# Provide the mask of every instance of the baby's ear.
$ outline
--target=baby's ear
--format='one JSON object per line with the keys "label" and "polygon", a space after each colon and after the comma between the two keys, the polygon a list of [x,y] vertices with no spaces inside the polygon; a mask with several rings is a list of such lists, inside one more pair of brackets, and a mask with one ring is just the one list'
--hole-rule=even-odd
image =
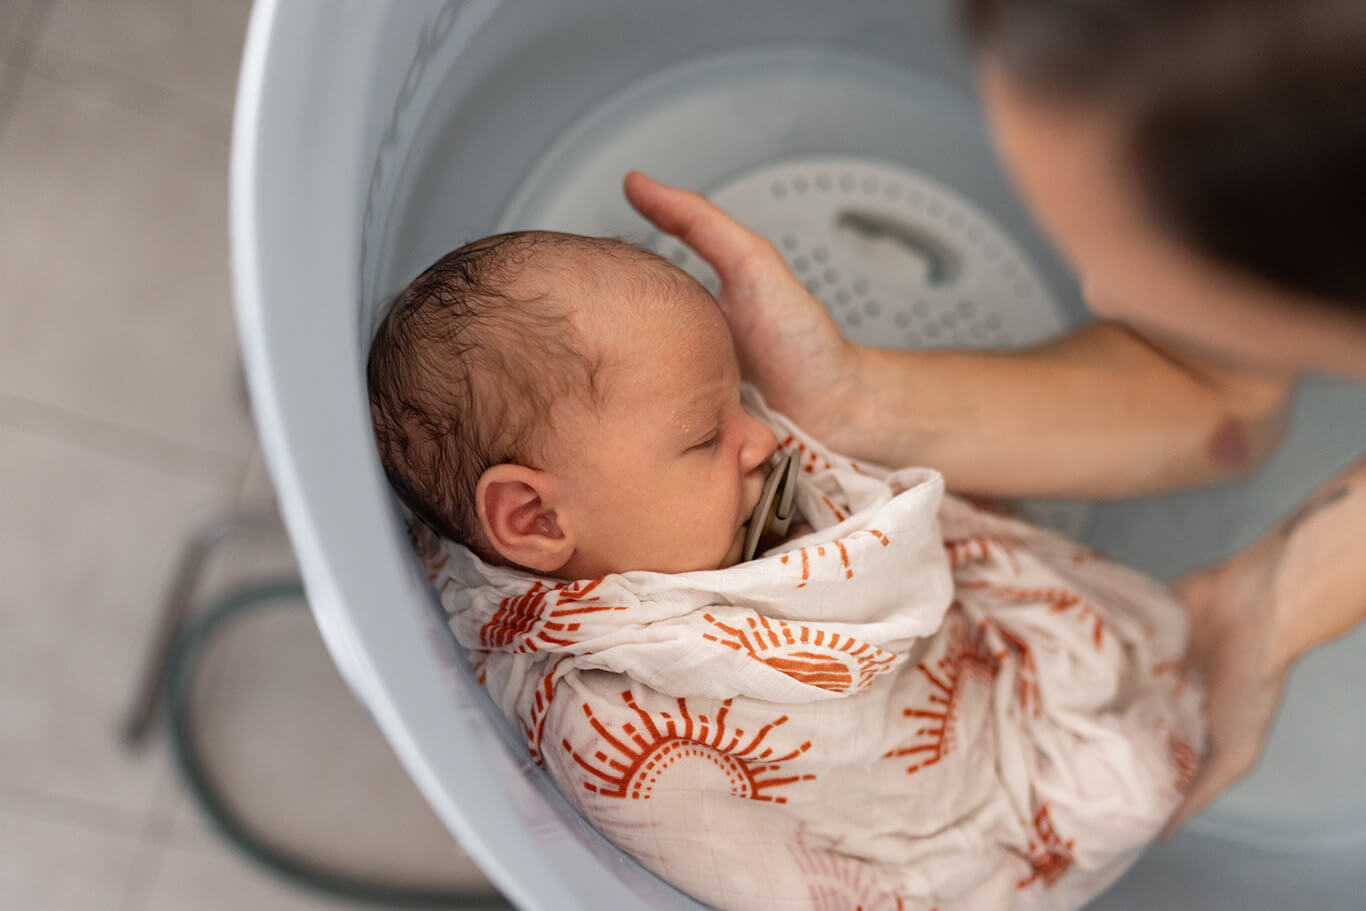
{"label": "baby's ear", "polygon": [[512,464],[498,464],[487,469],[481,477],[476,488],[476,508],[483,532],[490,545],[505,559],[519,566],[545,574],[553,573],[561,568],[574,553],[574,543],[556,514],[553,494],[554,482],[543,472]]}

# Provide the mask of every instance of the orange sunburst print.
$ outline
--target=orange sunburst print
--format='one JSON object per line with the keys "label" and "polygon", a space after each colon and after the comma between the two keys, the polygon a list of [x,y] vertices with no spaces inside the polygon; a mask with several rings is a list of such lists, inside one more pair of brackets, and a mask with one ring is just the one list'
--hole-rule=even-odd
{"label": "orange sunburst print", "polygon": [[931,685],[925,704],[906,708],[902,712],[904,717],[922,720],[923,724],[915,731],[914,739],[909,745],[888,751],[882,758],[914,757],[914,761],[905,769],[908,775],[935,764],[951,753],[955,745],[955,731],[963,686],[972,679],[989,684],[997,672],[997,661],[986,649],[981,636],[962,615],[960,606],[955,603],[946,616],[947,642],[944,653],[931,667],[921,662],[917,668]]}
{"label": "orange sunburst print", "polygon": [[806,446],[790,435],[777,445],[779,449],[784,452],[796,451],[801,453],[800,464],[803,471],[808,474],[813,473],[818,469],[830,470],[832,466],[828,460],[820,456],[814,451],[808,450]]}
{"label": "orange sunburst print", "polygon": [[1074,839],[1063,840],[1056,831],[1049,815],[1047,805],[1043,803],[1035,816],[1032,824],[1033,832],[1025,859],[1031,867],[1031,874],[1017,883],[1017,889],[1024,889],[1039,880],[1046,887],[1053,887],[1074,863],[1073,851]]}
{"label": "orange sunburst print", "polygon": [[824,504],[831,512],[834,517],[836,522],[842,522],[847,518],[847,514],[826,495],[822,495],[821,499]]}
{"label": "orange sunburst print", "polygon": [[426,578],[429,583],[434,583],[448,562],[448,555],[443,554],[439,554],[423,559],[423,564],[426,570]]}
{"label": "orange sunburst print", "polygon": [[813,911],[904,911],[904,904],[900,897],[882,889],[864,863],[826,851],[812,851],[793,846],[792,851],[798,868],[806,878],[807,890]]}
{"label": "orange sunburst print", "polygon": [[471,665],[471,669],[477,680],[481,685],[485,685],[487,676],[487,659],[490,651],[481,649],[472,649],[467,651],[467,656]]}
{"label": "orange sunburst print", "polygon": [[965,565],[988,561],[998,554],[1007,560],[1016,574],[1020,574],[1020,567],[1012,547],[999,539],[977,534],[962,538],[945,540],[944,547],[950,563],[951,570],[956,570]]}
{"label": "orange sunburst print", "polygon": [[787,797],[773,792],[794,782],[813,779],[813,774],[785,774],[783,765],[809,750],[810,740],[781,754],[764,742],[771,733],[789,720],[783,714],[750,735],[742,728],[726,726],[732,700],[722,701],[714,719],[690,711],[685,697],[676,699],[679,718],[668,712],[650,713],[638,705],[629,689],[620,693],[621,700],[636,714],[639,723],[624,722],[614,731],[594,714],[587,702],[581,709],[601,739],[601,747],[588,758],[577,753],[566,738],[561,746],[591,778],[583,782],[584,789],[605,797],[646,800],[664,775],[678,766],[702,764],[718,774],[717,780],[732,796],[775,803],[787,803]]}
{"label": "orange sunburst print", "polygon": [[833,559],[837,554],[846,580],[855,575],[847,545],[861,536],[873,536],[884,548],[890,545],[890,538],[878,529],[868,529],[855,532],[847,537],[833,541],[828,544],[810,545],[782,554],[779,561],[783,565],[800,565],[800,578],[797,588],[804,588],[810,580],[813,563],[819,560]]}
{"label": "orange sunburst print", "polygon": [[1153,675],[1160,677],[1166,675],[1171,675],[1173,679],[1172,690],[1172,695],[1179,698],[1185,691],[1187,684],[1187,677],[1184,657],[1169,659],[1156,663],[1153,667]]}
{"label": "orange sunburst print", "polygon": [[761,615],[745,617],[745,628],[727,625],[708,613],[703,617],[720,631],[721,635],[702,634],[704,638],[741,652],[800,682],[836,693],[849,693],[864,689],[875,677],[891,668],[897,655],[855,638],[808,625],[771,620]]}
{"label": "orange sunburst print", "polygon": [[985,591],[1007,600],[1018,603],[1045,603],[1054,614],[1076,609],[1078,617],[1082,622],[1091,621],[1093,642],[1097,651],[1102,648],[1104,625],[1102,619],[1092,606],[1079,595],[1058,587],[1042,587],[1030,588],[993,584],[985,581],[961,580],[956,582],[957,588]]}
{"label": "orange sunburst print", "polygon": [[1018,660],[1018,677],[1017,690],[1020,709],[1027,715],[1039,717],[1041,713],[1041,695],[1037,675],[1037,666],[1031,649],[1027,642],[998,623],[987,621],[990,628],[996,632],[1006,645],[1006,649],[995,652],[992,656],[1000,663],[1013,654]]}
{"label": "orange sunburst print", "polygon": [[555,661],[537,686],[532,699],[528,717],[522,718],[519,713],[519,722],[527,739],[530,756],[537,765],[545,766],[541,746],[545,726],[553,698],[557,667],[567,659],[567,655]]}
{"label": "orange sunburst print", "polygon": [[609,611],[627,610],[627,605],[602,605],[591,593],[601,585],[602,580],[581,582],[556,584],[551,588],[538,581],[523,594],[502,599],[496,612],[480,629],[481,642],[485,647],[518,653],[539,651],[546,647],[562,647],[575,643],[581,624],[571,618]]}
{"label": "orange sunburst print", "polygon": [[1168,730],[1167,735],[1167,743],[1169,760],[1175,772],[1174,788],[1183,795],[1189,792],[1191,784],[1200,764],[1200,756],[1187,738],[1176,732]]}

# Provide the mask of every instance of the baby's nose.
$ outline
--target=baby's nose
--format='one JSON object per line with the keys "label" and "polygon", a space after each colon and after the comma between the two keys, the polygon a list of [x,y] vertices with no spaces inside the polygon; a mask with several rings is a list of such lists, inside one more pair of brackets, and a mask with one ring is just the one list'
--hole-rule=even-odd
{"label": "baby's nose", "polygon": [[766,464],[772,457],[777,447],[777,441],[774,432],[763,422],[746,412],[745,417],[747,423],[745,441],[741,448],[742,469],[747,472]]}

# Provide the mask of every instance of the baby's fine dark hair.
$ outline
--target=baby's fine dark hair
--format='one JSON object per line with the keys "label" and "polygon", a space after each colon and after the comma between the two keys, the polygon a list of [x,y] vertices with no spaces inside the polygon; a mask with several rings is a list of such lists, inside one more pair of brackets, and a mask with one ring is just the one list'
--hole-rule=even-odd
{"label": "baby's fine dark hair", "polygon": [[1154,215],[1166,228],[1215,259],[1291,289],[1366,310],[1366,81],[1366,3],[1361,0],[959,0],[963,21],[972,41],[1015,80],[1048,96],[1096,105],[1119,116],[1130,164]]}
{"label": "baby's fine dark hair", "polygon": [[[476,486],[487,467],[508,462],[537,468],[544,461],[548,434],[567,407],[600,404],[604,355],[577,330],[572,315],[576,295],[593,293],[602,277],[594,272],[604,256],[654,266],[646,280],[658,288],[662,258],[618,240],[541,231],[522,231],[482,238],[444,255],[400,293],[378,325],[368,355],[367,382],[371,415],[383,467],[393,489],[414,516],[444,538],[465,544],[487,559],[495,557],[483,535],[476,508]],[[558,286],[541,292],[519,290],[518,280],[528,265],[557,263]]]}

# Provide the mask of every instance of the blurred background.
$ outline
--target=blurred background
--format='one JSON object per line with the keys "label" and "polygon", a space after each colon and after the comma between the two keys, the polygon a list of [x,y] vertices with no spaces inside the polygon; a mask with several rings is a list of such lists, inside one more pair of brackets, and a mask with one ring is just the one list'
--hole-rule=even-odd
{"label": "blurred background", "polygon": [[[0,0],[0,572],[0,908],[29,910],[318,909],[343,906],[296,889],[246,862],[205,822],[176,776],[160,726],[139,751],[125,747],[118,737],[149,651],[164,592],[184,542],[209,519],[232,509],[274,510],[241,385],[232,317],[227,224],[227,180],[233,94],[249,6],[248,0]],[[192,693],[204,749],[237,809],[279,842],[343,871],[432,886],[481,888],[485,881],[436,821],[330,663],[306,611],[276,610],[238,623],[210,648]],[[290,573],[294,564],[283,533],[276,527],[261,534],[229,537],[212,555],[196,604],[244,580]]]}

